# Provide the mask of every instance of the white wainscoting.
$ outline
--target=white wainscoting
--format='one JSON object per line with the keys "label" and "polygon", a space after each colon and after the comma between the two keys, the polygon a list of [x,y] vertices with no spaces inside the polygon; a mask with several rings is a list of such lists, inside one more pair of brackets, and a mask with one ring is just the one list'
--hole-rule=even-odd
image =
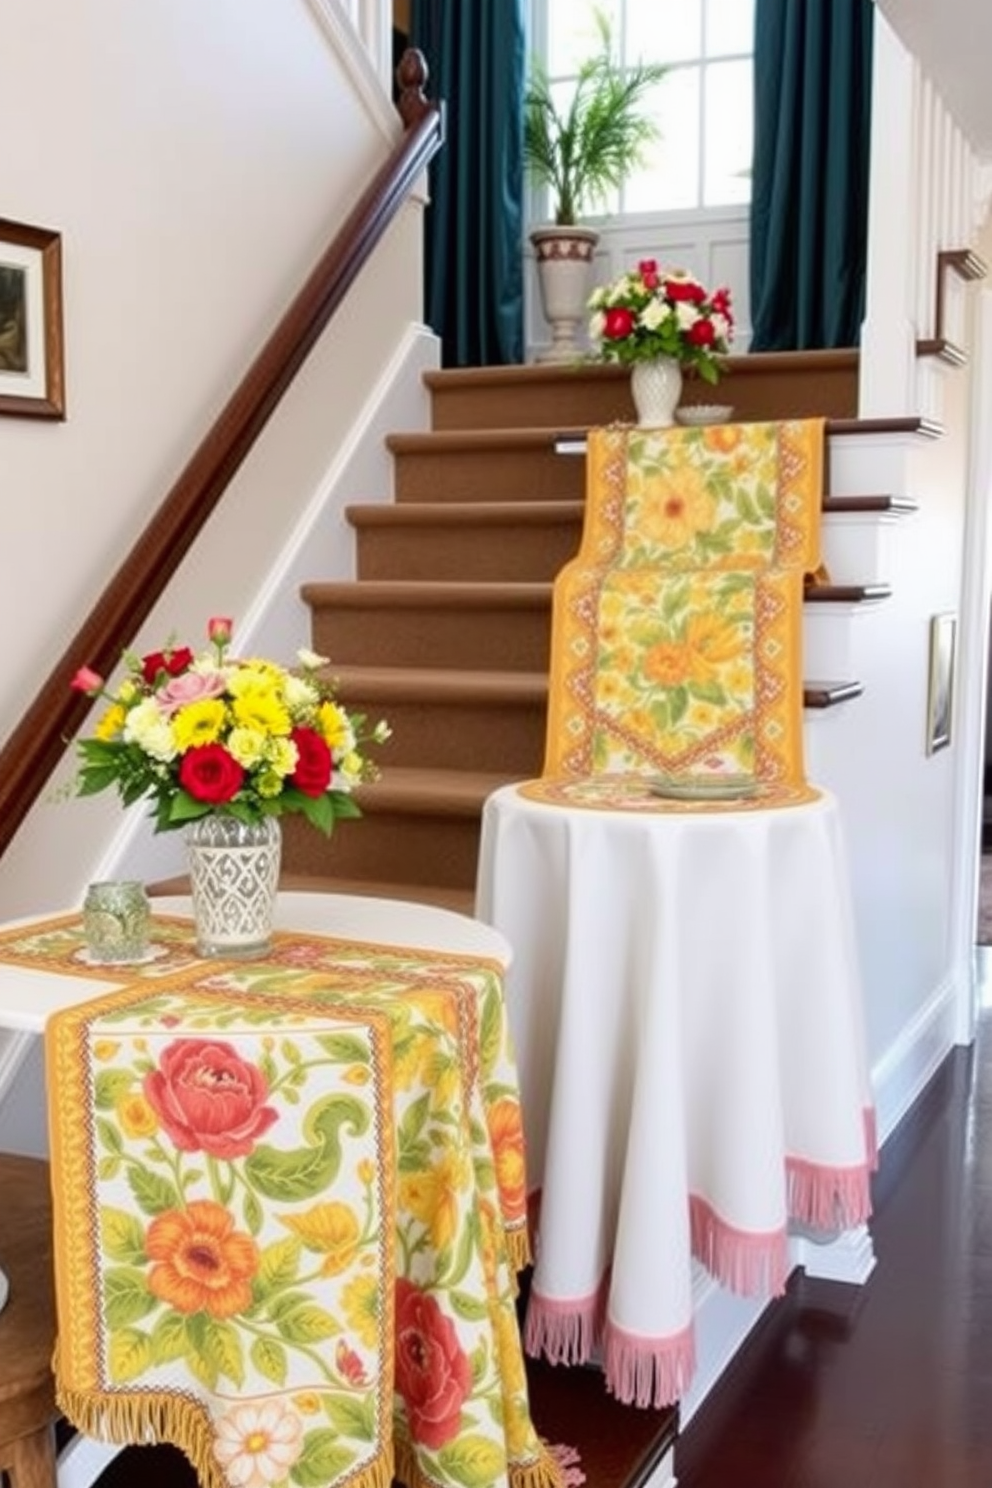
{"label": "white wainscoting", "polygon": [[[725,284],[731,288],[736,324],[734,351],[743,354],[748,348],[751,332],[749,296],[749,210],[746,205],[713,210],[589,219],[583,222],[601,235],[595,256],[590,286],[610,281],[643,258],[655,258],[662,265],[690,270],[711,290]],[[538,351],[550,343],[550,332],[541,312],[533,250],[528,241],[525,246],[525,359],[532,361]]]}

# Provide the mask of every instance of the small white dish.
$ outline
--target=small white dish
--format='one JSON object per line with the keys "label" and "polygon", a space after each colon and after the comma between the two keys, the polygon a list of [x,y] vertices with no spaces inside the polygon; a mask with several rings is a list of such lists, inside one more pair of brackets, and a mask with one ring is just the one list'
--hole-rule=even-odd
{"label": "small white dish", "polygon": [[759,784],[752,776],[727,774],[723,776],[666,778],[658,777],[651,780],[651,792],[661,797],[679,800],[725,800],[744,799],[755,795]]}
{"label": "small white dish", "polygon": [[679,424],[687,426],[699,426],[729,422],[734,411],[733,405],[705,404],[679,406],[675,411],[675,419]]}

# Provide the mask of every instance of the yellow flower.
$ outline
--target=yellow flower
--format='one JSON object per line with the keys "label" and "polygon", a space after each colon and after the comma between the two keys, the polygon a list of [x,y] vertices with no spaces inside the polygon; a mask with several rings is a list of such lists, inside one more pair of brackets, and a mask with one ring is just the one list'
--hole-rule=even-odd
{"label": "yellow flower", "polygon": [[440,1250],[450,1243],[458,1229],[459,1211],[459,1195],[468,1181],[468,1164],[463,1152],[457,1150],[442,1153],[431,1170],[403,1178],[399,1185],[399,1203],[427,1228],[433,1248]]}
{"label": "yellow flower", "polygon": [[715,500],[707,490],[701,477],[696,472],[683,472],[676,483],[665,476],[654,477],[650,485],[650,498],[644,514],[643,531],[646,538],[670,549],[682,548],[700,531],[712,526],[716,508]]}
{"label": "yellow flower", "polygon": [[264,756],[267,742],[266,736],[260,731],[243,727],[234,727],[226,740],[226,747],[234,759],[245,769],[252,769]]}
{"label": "yellow flower", "polygon": [[344,1287],[341,1297],[341,1303],[348,1327],[367,1348],[374,1348],[378,1342],[378,1329],[380,1306],[378,1279],[374,1274],[358,1275]]}
{"label": "yellow flower", "polygon": [[121,1127],[127,1136],[131,1138],[149,1137],[157,1131],[159,1123],[156,1113],[143,1094],[138,1092],[123,1096],[115,1103],[115,1110]]}
{"label": "yellow flower", "polygon": [[269,739],[266,754],[268,770],[281,777],[285,777],[294,771],[298,762],[299,755],[296,745],[288,738]]}
{"label": "yellow flower", "polygon": [[225,722],[225,704],[219,699],[203,699],[178,710],[172,721],[173,735],[176,745],[181,753],[191,748],[217,742]]}
{"label": "yellow flower", "polygon": [[744,637],[738,629],[728,624],[716,614],[702,612],[690,616],[685,626],[685,644],[688,655],[689,675],[694,682],[706,682],[712,680],[721,664],[740,660],[745,647]]}
{"label": "yellow flower", "polygon": [[93,1056],[102,1063],[112,1059],[120,1048],[119,1040],[99,1039],[93,1044]]}
{"label": "yellow flower", "polygon": [[359,1065],[350,1067],[341,1077],[346,1082],[353,1085],[362,1085],[367,1084],[370,1078],[370,1071],[364,1066]]}
{"label": "yellow flower", "polygon": [[360,1160],[356,1170],[359,1181],[364,1185],[369,1185],[375,1180],[375,1166],[371,1159],[366,1158]]}
{"label": "yellow flower", "polygon": [[316,1392],[310,1391],[297,1394],[292,1397],[293,1402],[301,1413],[311,1415],[319,1413],[321,1409],[321,1396]]}
{"label": "yellow flower", "polygon": [[281,794],[283,786],[283,777],[270,769],[266,770],[258,775],[254,782],[255,788],[259,796],[267,798],[273,798]]}
{"label": "yellow flower", "polygon": [[301,1238],[305,1247],[325,1257],[321,1269],[322,1274],[328,1276],[336,1275],[348,1269],[353,1262],[358,1249],[360,1230],[357,1218],[351,1208],[337,1200],[319,1204],[302,1214],[280,1216],[281,1222]]}
{"label": "yellow flower", "polygon": [[353,734],[348,716],[339,705],[331,701],[325,701],[318,710],[318,726],[326,742],[332,749],[339,748],[349,749],[353,742]]}
{"label": "yellow flower", "polygon": [[119,704],[115,704],[108,708],[95,726],[94,731],[95,737],[104,741],[111,740],[121,732],[126,718],[126,709]]}
{"label": "yellow flower", "polygon": [[236,724],[270,735],[289,735],[292,726],[289,712],[279,694],[270,687],[257,687],[245,691],[235,697],[232,707]]}

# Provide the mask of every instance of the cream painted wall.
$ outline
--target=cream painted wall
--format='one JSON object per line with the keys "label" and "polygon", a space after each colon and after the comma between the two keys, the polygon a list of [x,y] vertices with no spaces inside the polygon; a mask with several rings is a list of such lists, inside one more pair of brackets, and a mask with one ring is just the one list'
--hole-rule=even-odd
{"label": "cream painted wall", "polygon": [[6,0],[0,65],[0,132],[5,140],[0,214],[63,233],[68,420],[62,425],[4,417],[0,423],[0,478],[4,500],[4,580],[0,587],[0,628],[19,637],[0,676],[0,731],[9,731],[38,679],[182,466],[341,216],[387,148],[384,127],[357,102],[343,68],[305,1],[249,7],[237,0],[105,0],[90,6],[71,0]]}
{"label": "cream painted wall", "polygon": [[[399,130],[374,71],[362,74],[361,48],[334,45],[339,0],[291,0],[247,7],[242,0],[100,0],[7,0],[0,63],[0,131],[5,139],[0,215],[57,229],[63,234],[68,416],[64,424],[0,418],[0,486],[4,515],[0,629],[10,638],[0,683],[0,731],[7,732],[184,464]],[[413,201],[390,231],[137,642],[152,647],[178,632],[198,640],[213,612],[244,617],[265,586],[289,535],[324,490],[327,469],[387,383],[420,312],[421,202]],[[0,863],[0,917],[75,900],[121,829],[120,809],[103,799],[39,805]],[[351,553],[344,523],[332,513],[343,572]],[[302,606],[296,618],[300,645],[308,638]]]}

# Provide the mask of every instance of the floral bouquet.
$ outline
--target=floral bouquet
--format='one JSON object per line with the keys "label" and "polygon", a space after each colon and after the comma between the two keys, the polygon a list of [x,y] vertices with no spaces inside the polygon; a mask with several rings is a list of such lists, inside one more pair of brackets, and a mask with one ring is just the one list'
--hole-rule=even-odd
{"label": "floral bouquet", "polygon": [[208,623],[209,649],[197,654],[184,645],[144,655],[124,654],[128,675],[112,693],[101,676],[86,666],[77,672],[70,685],[89,696],[105,698],[108,705],[90,738],[81,741],[77,793],[88,796],[114,785],[126,806],[145,798],[154,803],[155,831],[175,830],[209,814],[224,814],[248,824],[289,813],[300,813],[329,836],[337,819],[361,815],[351,795],[354,787],[378,774],[363,751],[366,743],[383,743],[391,732],[383,720],[367,732],[363,715],[349,715],[335,698],[332,686],[319,674],[328,660],[304,649],[298,653],[299,672],[291,672],[268,660],[229,657],[233,621],[216,617]]}
{"label": "floral bouquet", "polygon": [[730,291],[725,286],[710,294],[693,276],[682,270],[661,270],[654,259],[641,260],[636,271],[625,273],[611,285],[596,287],[588,302],[592,315],[588,330],[597,358],[627,365],[666,356],[675,358],[681,365],[695,368],[704,380],[715,385],[721,372],[719,356],[728,353],[734,327]]}

